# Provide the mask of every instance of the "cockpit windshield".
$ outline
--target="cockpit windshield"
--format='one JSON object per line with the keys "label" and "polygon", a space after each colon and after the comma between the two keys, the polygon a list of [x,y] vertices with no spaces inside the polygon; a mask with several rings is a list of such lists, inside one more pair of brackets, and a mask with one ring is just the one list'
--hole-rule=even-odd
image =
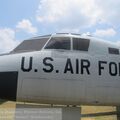
{"label": "cockpit windshield", "polygon": [[76,37],[57,35],[59,36],[53,36],[49,35],[47,36],[43,36],[32,38],[28,40],[23,41],[20,45],[17,46],[14,50],[10,52],[11,54],[18,53],[27,52],[36,51],[40,51],[42,48],[47,49],[53,49],[68,50],[83,51],[88,51],[90,42],[90,40],[85,38],[80,38]]}
{"label": "cockpit windshield", "polygon": [[11,53],[17,53],[24,52],[37,51],[41,50],[47,41],[48,41],[49,37],[44,37],[42,38],[32,39],[23,41],[20,45],[15,48]]}
{"label": "cockpit windshield", "polygon": [[68,37],[52,37],[45,47],[45,49],[59,49],[70,50],[70,45],[71,47],[70,42],[70,38]]}

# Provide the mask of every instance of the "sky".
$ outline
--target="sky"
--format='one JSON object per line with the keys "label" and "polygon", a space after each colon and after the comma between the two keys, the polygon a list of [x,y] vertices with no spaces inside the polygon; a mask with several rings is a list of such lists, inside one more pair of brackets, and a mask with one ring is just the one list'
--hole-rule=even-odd
{"label": "sky", "polygon": [[71,33],[82,33],[87,34],[110,41],[117,43],[115,44],[120,44],[120,0],[67,0],[1,0],[0,3],[0,53],[2,53],[10,51],[14,48],[21,42],[26,39],[36,36],[44,35],[46,34],[66,32]]}

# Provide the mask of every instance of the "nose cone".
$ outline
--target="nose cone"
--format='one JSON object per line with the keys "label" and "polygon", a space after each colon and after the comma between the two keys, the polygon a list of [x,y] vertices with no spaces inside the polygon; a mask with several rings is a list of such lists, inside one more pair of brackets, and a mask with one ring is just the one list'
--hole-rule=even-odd
{"label": "nose cone", "polygon": [[17,88],[18,74],[18,72],[16,71],[12,71],[8,72],[0,72],[0,99],[12,100],[15,101],[16,100]]}

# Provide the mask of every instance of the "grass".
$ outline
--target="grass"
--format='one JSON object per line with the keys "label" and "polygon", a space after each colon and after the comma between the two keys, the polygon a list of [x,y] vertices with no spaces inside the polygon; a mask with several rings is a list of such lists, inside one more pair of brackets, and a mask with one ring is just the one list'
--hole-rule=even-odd
{"label": "grass", "polygon": [[[106,106],[96,106],[98,107],[94,106],[82,106],[82,114],[86,114],[95,113],[110,112],[116,111],[116,107],[110,106],[112,107],[108,106],[104,107]],[[82,118],[82,120],[117,120],[116,115],[112,115],[110,116],[106,116],[96,117],[86,118]]]}
{"label": "grass", "polygon": [[[1,101],[0,99],[0,120],[14,120],[14,116],[15,112],[16,104],[15,102],[7,101],[7,102],[3,100]],[[85,114],[96,113],[103,112],[107,112],[116,111],[116,107],[109,107],[105,106],[107,107],[101,106],[96,106],[98,107],[94,106],[82,106],[82,112],[81,110],[82,114]],[[83,120],[117,120],[116,115],[111,115],[113,116],[105,116],[97,117],[85,118],[87,117],[80,119]]]}

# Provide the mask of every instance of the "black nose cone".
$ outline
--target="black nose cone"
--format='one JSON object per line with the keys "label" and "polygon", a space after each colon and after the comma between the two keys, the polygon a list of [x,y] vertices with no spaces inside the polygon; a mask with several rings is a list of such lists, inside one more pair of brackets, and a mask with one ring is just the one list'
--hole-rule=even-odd
{"label": "black nose cone", "polygon": [[10,72],[12,71],[8,72],[0,72],[0,99],[12,100],[15,101],[16,100],[17,88],[18,74],[18,73],[19,72],[15,71]]}

